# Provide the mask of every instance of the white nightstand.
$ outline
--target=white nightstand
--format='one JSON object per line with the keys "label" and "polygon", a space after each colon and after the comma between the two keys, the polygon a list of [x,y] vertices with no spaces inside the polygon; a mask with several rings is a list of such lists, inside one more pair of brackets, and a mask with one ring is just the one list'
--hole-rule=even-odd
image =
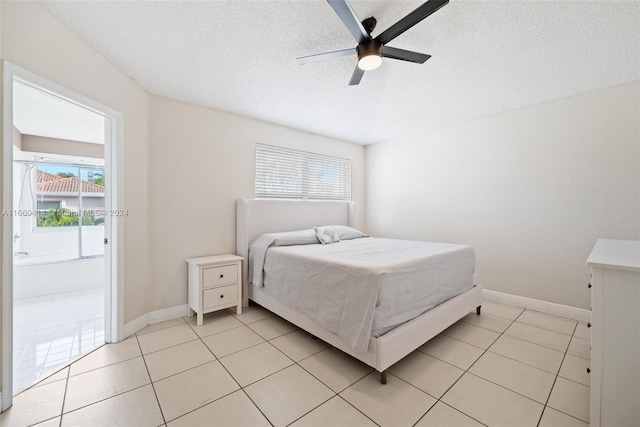
{"label": "white nightstand", "polygon": [[194,310],[197,314],[197,326],[203,325],[203,314],[235,306],[237,314],[242,314],[242,282],[241,263],[245,258],[230,254],[192,258],[187,259],[188,265],[188,305],[192,316]]}

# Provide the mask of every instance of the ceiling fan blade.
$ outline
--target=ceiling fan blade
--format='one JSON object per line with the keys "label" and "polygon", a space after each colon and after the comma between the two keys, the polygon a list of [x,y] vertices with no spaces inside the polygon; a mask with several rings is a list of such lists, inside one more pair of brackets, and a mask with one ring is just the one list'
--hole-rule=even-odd
{"label": "ceiling fan blade", "polygon": [[394,59],[406,61],[416,63],[422,64],[432,56],[416,52],[400,49],[387,46],[382,46],[382,56]]}
{"label": "ceiling fan blade", "polygon": [[355,69],[350,80],[349,85],[358,85],[360,82],[363,76],[364,72],[365,71],[361,69],[356,65]]}
{"label": "ceiling fan blade", "polygon": [[449,0],[430,0],[423,4],[377,36],[375,39],[384,45],[397,37],[421,21],[447,4]]}
{"label": "ceiling fan blade", "polygon": [[356,48],[347,49],[317,54],[296,58],[301,65],[314,62],[331,59],[344,56],[353,55],[357,53]]}
{"label": "ceiling fan blade", "polygon": [[371,37],[367,32],[349,3],[345,0],[327,0],[331,6],[358,43],[359,44],[371,39]]}

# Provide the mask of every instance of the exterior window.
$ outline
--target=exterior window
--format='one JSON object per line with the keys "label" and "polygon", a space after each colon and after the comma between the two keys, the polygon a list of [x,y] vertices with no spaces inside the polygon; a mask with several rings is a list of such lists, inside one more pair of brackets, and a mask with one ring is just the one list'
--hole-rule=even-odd
{"label": "exterior window", "polygon": [[351,161],[347,159],[261,144],[257,144],[255,162],[255,198],[317,199],[326,200],[351,200]]}
{"label": "exterior window", "polygon": [[[36,224],[38,228],[51,227],[79,226],[79,218],[82,218],[82,225],[100,225],[104,223],[103,211],[104,207],[104,173],[100,170],[91,170],[75,167],[50,167],[38,165],[36,169],[36,193],[38,214]],[[49,169],[61,170],[54,174],[49,172]]]}
{"label": "exterior window", "polygon": [[57,201],[38,201],[37,204],[37,210],[40,211],[47,211],[53,209],[57,209],[61,208],[61,201],[59,200]]}

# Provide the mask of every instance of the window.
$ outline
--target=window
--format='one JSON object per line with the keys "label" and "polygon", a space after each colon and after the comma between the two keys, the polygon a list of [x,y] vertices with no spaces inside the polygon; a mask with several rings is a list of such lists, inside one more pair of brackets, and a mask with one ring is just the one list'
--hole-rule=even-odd
{"label": "window", "polygon": [[38,201],[37,204],[37,210],[40,211],[47,211],[53,209],[57,209],[61,208],[61,200],[57,200],[59,201]]}
{"label": "window", "polygon": [[34,191],[37,201],[37,219],[36,224],[37,228],[60,227],[77,227],[82,216],[82,226],[100,225],[104,224],[104,173],[102,169],[90,169],[82,167],[67,165],[53,165],[37,164],[36,169],[36,182]]}
{"label": "window", "polygon": [[255,198],[280,198],[336,200],[351,200],[351,160],[261,144],[256,144],[255,171]]}

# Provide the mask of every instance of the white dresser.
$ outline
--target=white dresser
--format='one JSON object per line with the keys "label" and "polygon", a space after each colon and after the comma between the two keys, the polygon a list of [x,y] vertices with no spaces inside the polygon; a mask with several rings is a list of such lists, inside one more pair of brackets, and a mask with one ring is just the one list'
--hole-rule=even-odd
{"label": "white dresser", "polygon": [[203,314],[235,306],[237,314],[242,314],[242,273],[241,264],[244,258],[236,255],[227,254],[186,259],[188,266],[188,303],[189,309],[197,313],[197,326],[203,325]]}
{"label": "white dresser", "polygon": [[592,426],[640,426],[640,241],[611,240],[599,239],[593,249],[586,263],[591,269],[592,312],[591,335],[590,422]]}

